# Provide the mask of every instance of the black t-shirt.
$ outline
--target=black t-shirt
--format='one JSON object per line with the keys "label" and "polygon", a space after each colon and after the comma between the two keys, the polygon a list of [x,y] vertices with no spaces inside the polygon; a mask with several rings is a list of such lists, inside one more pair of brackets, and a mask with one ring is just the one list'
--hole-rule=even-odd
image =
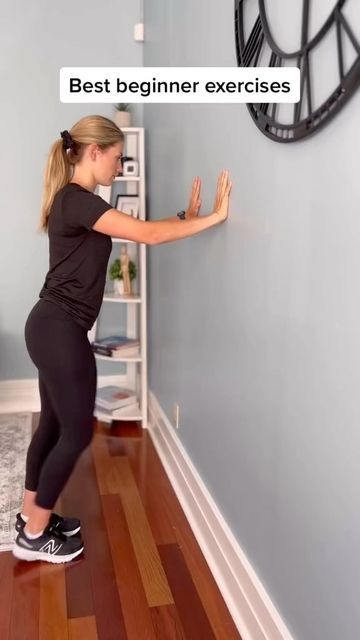
{"label": "black t-shirt", "polygon": [[110,236],[94,231],[92,227],[103,213],[111,208],[111,205],[98,196],[75,183],[69,183],[56,193],[51,209],[48,222],[49,250],[49,270],[39,296],[55,303],[71,314],[80,325],[90,330],[98,315],[101,306],[105,286],[107,266],[112,247],[112,241]]}

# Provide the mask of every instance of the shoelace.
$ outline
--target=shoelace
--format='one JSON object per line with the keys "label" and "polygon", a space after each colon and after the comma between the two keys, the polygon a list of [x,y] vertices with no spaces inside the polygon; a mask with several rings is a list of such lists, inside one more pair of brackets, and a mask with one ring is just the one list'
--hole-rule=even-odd
{"label": "shoelace", "polygon": [[57,527],[59,526],[63,523],[64,519],[62,516],[55,515],[54,513],[53,513],[50,518],[50,525],[53,526]]}
{"label": "shoelace", "polygon": [[67,542],[67,537],[59,531],[58,532],[57,525],[58,527],[57,523],[53,524],[50,524],[46,529],[46,531],[47,533],[56,537],[61,541],[63,542]]}

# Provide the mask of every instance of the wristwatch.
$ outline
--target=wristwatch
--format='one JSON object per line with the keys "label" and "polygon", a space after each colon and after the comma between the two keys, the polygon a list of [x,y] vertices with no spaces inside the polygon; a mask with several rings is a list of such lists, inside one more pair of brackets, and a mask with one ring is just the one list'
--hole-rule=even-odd
{"label": "wristwatch", "polygon": [[176,214],[179,219],[184,220],[186,219],[186,213],[185,211],[181,211]]}

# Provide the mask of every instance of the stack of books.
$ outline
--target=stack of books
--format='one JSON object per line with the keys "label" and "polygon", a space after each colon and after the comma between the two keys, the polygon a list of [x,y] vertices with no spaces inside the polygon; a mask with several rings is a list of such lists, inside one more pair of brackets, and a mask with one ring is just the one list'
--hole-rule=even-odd
{"label": "stack of books", "polygon": [[96,406],[102,410],[108,411],[112,411],[135,404],[136,404],[137,400],[135,392],[132,390],[114,385],[110,385],[96,389]]}
{"label": "stack of books", "polygon": [[93,352],[98,354],[120,359],[124,357],[139,355],[139,340],[126,337],[127,336],[113,335],[107,337],[101,338],[94,341],[91,344]]}

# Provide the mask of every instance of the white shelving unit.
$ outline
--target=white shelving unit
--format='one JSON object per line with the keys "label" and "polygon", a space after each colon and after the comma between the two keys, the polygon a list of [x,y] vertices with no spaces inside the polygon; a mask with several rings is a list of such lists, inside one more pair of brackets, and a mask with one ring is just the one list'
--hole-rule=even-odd
{"label": "white shelving unit", "polygon": [[[137,268],[137,291],[132,295],[117,295],[113,293],[104,293],[103,304],[127,304],[127,336],[131,338],[139,338],[140,346],[138,353],[134,355],[121,358],[114,358],[96,354],[95,357],[99,360],[111,362],[115,368],[118,363],[126,364],[126,384],[122,381],[121,385],[136,390],[137,404],[122,408],[109,413],[95,407],[95,415],[100,421],[110,422],[114,420],[127,420],[142,421],[142,428],[147,428],[148,404],[147,359],[147,329],[146,306],[146,245],[118,238],[112,238],[113,245],[119,244],[119,257],[121,243],[126,243],[128,247],[128,253],[131,260],[135,261]],[[139,176],[123,176],[115,178],[114,182],[124,182],[125,188],[125,196],[137,195],[139,199],[139,219],[145,220],[145,180],[144,149],[144,128],[129,127],[121,129],[125,135],[124,155],[132,157],[138,161],[139,171]],[[98,193],[106,202],[111,202],[112,186],[107,187],[99,186]],[[91,342],[97,337],[97,323],[96,321],[88,337]]]}

